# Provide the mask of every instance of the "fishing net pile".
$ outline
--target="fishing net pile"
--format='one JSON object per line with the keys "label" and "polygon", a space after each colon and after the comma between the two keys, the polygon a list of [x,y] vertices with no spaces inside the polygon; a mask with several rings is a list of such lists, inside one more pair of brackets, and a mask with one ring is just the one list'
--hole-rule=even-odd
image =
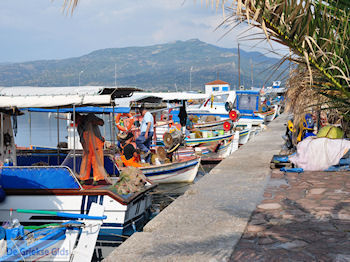
{"label": "fishing net pile", "polygon": [[119,181],[113,185],[113,187],[116,191],[117,193],[121,195],[125,195],[142,191],[145,187],[146,182],[147,184],[147,180],[146,178],[143,174],[141,170],[135,167],[126,167],[126,168],[122,170],[119,177]]}

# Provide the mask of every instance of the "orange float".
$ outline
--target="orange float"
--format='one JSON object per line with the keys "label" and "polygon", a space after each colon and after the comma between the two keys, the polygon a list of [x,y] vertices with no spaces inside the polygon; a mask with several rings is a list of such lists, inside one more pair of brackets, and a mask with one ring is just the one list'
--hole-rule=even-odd
{"label": "orange float", "polygon": [[116,125],[117,128],[121,131],[130,131],[134,123],[134,119],[132,115],[133,114],[127,113],[118,113],[115,119]]}

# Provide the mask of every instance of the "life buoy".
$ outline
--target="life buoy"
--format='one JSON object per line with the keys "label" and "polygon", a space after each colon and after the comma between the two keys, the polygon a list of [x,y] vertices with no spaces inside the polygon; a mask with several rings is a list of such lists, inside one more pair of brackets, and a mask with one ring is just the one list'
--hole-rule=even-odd
{"label": "life buoy", "polygon": [[168,115],[162,114],[160,120],[163,121],[168,121],[169,119]]}
{"label": "life buoy", "polygon": [[229,131],[231,128],[231,124],[227,121],[225,121],[223,125],[223,129],[226,131]]}
{"label": "life buoy", "polygon": [[229,117],[232,121],[236,121],[238,118],[239,113],[238,112],[237,110],[231,110],[229,113]]}
{"label": "life buoy", "polygon": [[115,120],[116,124],[116,127],[121,131],[127,131],[131,130],[132,127],[134,123],[134,119],[132,115],[129,113],[118,113]]}

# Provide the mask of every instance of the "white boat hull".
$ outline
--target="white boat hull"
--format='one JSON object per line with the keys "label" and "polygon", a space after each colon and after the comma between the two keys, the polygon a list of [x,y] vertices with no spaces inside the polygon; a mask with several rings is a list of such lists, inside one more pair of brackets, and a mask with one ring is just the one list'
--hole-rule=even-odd
{"label": "white boat hull", "polygon": [[[10,210],[23,209],[43,210],[47,211],[66,212],[80,214],[88,214],[92,202],[95,202],[104,206],[105,211],[104,214],[108,217],[103,222],[99,236],[99,239],[112,239],[117,237],[113,234],[123,235],[126,228],[133,222],[144,216],[145,212],[151,207],[151,195],[145,195],[130,202],[126,205],[120,203],[108,195],[98,195],[96,192],[96,195],[25,195],[7,195],[6,199],[0,206],[0,221],[4,222],[9,220]],[[64,222],[68,219],[24,213],[15,213],[15,217],[24,225],[37,225],[51,223]]]}
{"label": "white boat hull", "polygon": [[240,131],[239,138],[239,144],[242,145],[246,144],[248,142],[250,135],[251,131],[250,129],[247,129]]}
{"label": "white boat hull", "polygon": [[200,158],[196,158],[191,160],[182,162],[176,163],[165,164],[148,168],[141,168],[142,172],[146,175],[147,178],[156,183],[185,183],[183,182],[192,183],[195,178],[197,174],[200,162]]}

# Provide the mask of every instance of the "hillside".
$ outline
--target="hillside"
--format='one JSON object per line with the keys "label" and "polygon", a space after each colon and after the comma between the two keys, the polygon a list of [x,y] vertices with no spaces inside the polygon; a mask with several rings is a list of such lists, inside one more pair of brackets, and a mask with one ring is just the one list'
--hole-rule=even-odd
{"label": "hillside", "polygon": [[[141,47],[113,48],[95,51],[80,57],[57,60],[45,60],[20,63],[0,64],[0,86],[73,86],[79,84],[79,72],[84,71],[80,75],[80,85],[114,85],[116,64],[117,85],[137,86],[146,90],[174,90],[176,85],[179,90],[188,90],[190,85],[190,68],[193,67],[192,74],[192,90],[202,90],[205,83],[216,79],[218,73],[220,79],[229,82],[233,88],[238,83],[237,64],[237,50],[218,47],[194,39],[186,41],[178,41],[166,44]],[[265,82],[270,83],[273,79],[268,79],[270,72],[269,67],[277,63],[277,59],[266,57],[260,53],[241,51],[241,83],[251,87],[251,60],[253,65],[254,86],[262,86]]]}

